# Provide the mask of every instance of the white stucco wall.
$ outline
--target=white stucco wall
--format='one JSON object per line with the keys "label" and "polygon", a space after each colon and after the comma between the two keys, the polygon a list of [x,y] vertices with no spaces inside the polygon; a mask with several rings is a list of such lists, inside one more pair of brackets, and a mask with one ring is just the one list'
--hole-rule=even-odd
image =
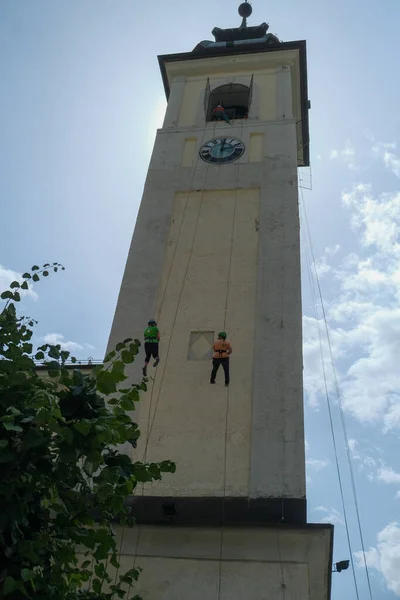
{"label": "white stucco wall", "polygon": [[[188,107],[202,102],[201,74],[189,71],[204,68],[204,60],[188,62],[185,73],[176,72],[164,128],[158,132],[114,318],[109,347],[128,336],[142,337],[148,318],[158,318],[161,332],[161,362],[135,417],[140,422],[142,437],[133,458],[170,459],[177,461],[177,474],[166,476],[161,484],[146,487],[145,494],[168,495],[247,495],[253,497],[305,497],[305,468],[303,419],[301,306],[296,123],[290,112],[292,98],[290,69],[283,69],[275,55],[275,67],[252,64],[259,108],[257,117],[229,125],[218,123],[197,124],[198,111]],[[222,372],[216,386],[209,386],[210,362],[188,360],[189,332],[227,330],[235,351],[231,360],[232,382],[228,393],[222,384]],[[202,143],[216,136],[236,136],[247,146],[244,155],[232,165],[207,165],[197,156]],[[234,58],[223,73],[214,60],[212,78],[243,77],[246,73],[241,56]],[[128,371],[134,381],[139,380],[143,356]]]}
{"label": "white stucco wall", "polygon": [[[333,529],[329,525],[296,529],[279,527],[258,529],[237,528],[214,529],[196,528],[140,527],[122,532],[118,531],[121,551],[121,572],[135,566],[143,569],[135,593],[141,593],[146,600],[175,600],[180,597],[192,600],[262,600],[327,600],[329,596],[331,537]],[[113,575],[115,570],[109,569]]]}

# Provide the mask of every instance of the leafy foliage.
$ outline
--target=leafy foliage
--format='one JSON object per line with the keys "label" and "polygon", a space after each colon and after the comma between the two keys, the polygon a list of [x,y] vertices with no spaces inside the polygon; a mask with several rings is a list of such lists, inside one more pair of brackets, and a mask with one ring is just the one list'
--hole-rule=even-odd
{"label": "leafy foliage", "polygon": [[[18,317],[14,303],[20,301],[19,289],[29,289],[30,282],[64,267],[55,263],[32,267],[31,272],[22,274],[23,283],[14,282],[0,296],[6,302],[0,316],[0,597],[9,600],[37,599],[44,600],[111,600],[118,598],[140,600],[138,596],[131,597],[130,590],[138,579],[139,570],[134,568],[111,579],[107,569],[108,563],[119,571],[118,552],[112,526],[116,523],[131,527],[134,521],[126,502],[139,483],[161,479],[162,473],[175,471],[175,465],[169,461],[158,463],[134,462],[118,450],[119,445],[129,443],[135,448],[140,432],[126,411],[133,411],[140,398],[140,390],[146,389],[145,381],[131,385],[126,384],[125,365],[134,361],[141,342],[127,338],[106,357],[105,365],[96,367],[87,376],[77,369],[66,368],[66,361],[75,361],[61,346],[45,344],[34,351],[31,341],[35,321],[26,317]],[[46,371],[38,371],[35,361],[45,361]]]}

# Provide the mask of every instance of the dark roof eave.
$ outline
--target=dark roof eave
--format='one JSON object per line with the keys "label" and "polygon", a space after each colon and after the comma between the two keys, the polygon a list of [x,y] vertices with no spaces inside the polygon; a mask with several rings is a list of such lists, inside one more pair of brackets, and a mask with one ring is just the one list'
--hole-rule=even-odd
{"label": "dark roof eave", "polygon": [[264,53],[295,49],[299,50],[300,62],[300,71],[301,111],[303,150],[303,157],[302,166],[310,166],[309,143],[309,127],[308,108],[309,102],[308,97],[307,74],[306,45],[306,40],[297,40],[299,41],[283,42],[278,45],[270,46],[261,45],[248,48],[233,49],[231,48],[214,49],[205,50],[202,52],[191,52],[162,55],[157,56],[162,77],[165,93],[168,101],[170,91],[166,68],[166,63],[188,60],[195,60],[204,58],[245,54]]}

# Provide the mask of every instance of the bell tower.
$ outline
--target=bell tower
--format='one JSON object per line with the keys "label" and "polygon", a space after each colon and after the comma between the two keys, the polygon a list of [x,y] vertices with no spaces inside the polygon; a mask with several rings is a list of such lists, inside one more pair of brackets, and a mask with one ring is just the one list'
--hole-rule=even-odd
{"label": "bell tower", "polygon": [[[303,415],[301,293],[297,168],[309,165],[309,150],[306,45],[305,41],[283,42],[268,32],[268,25],[247,26],[252,9],[246,1],[238,7],[242,22],[238,28],[213,30],[215,41],[201,41],[191,52],[158,56],[168,105],[162,129],[158,130],[112,327],[108,349],[127,336],[142,339],[148,320],[154,317],[161,332],[160,362],[156,370],[149,364],[149,387],[135,414],[142,435],[131,459],[154,461],[170,459],[176,462],[177,472],[135,492],[131,509],[139,525],[125,532],[121,544],[124,566],[142,566],[139,590],[147,600],[172,599],[180,596],[188,599],[317,600],[329,599],[333,526],[307,524]],[[212,346],[217,332],[225,330],[234,350],[230,358],[231,384],[224,388],[222,373],[218,373],[216,385],[210,385]],[[128,373],[135,382],[141,377],[142,355]]]}

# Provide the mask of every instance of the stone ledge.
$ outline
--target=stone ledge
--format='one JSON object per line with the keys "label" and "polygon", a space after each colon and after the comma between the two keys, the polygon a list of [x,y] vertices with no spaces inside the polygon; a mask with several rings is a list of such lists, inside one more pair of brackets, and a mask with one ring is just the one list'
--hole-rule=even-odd
{"label": "stone ledge", "polygon": [[138,524],[149,525],[200,526],[240,525],[247,526],[251,525],[256,526],[269,525],[275,523],[285,523],[291,525],[301,526],[306,525],[306,498],[264,498],[254,499],[243,497],[169,497],[133,496],[128,502],[132,509],[132,513]]}

